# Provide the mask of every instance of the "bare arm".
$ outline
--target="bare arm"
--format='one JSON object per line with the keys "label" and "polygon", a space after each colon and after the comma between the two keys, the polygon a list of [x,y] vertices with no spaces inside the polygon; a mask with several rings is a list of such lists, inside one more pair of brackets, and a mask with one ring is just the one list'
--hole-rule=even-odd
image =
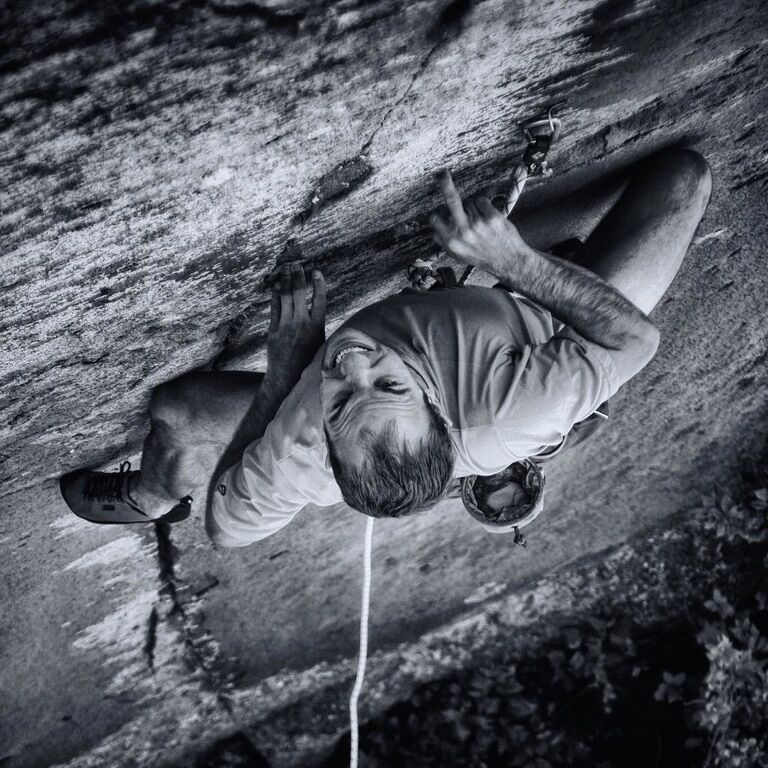
{"label": "bare arm", "polygon": [[451,216],[450,222],[435,214],[432,220],[436,240],[444,249],[460,259],[495,275],[508,287],[528,297],[551,311],[553,315],[571,327],[588,341],[601,347],[610,354],[622,383],[636,374],[654,356],[659,340],[658,330],[643,312],[606,281],[590,271],[562,259],[537,251],[524,242],[514,225],[483,196],[464,205],[447,171],[441,180],[441,185]]}
{"label": "bare arm", "polygon": [[498,276],[506,285],[549,309],[553,315],[570,326],[586,339],[612,352],[621,354],[615,355],[629,378],[642,368],[655,353],[659,340],[658,330],[645,314],[611,285],[591,271],[562,259],[530,249],[520,252],[508,266],[501,265]]}

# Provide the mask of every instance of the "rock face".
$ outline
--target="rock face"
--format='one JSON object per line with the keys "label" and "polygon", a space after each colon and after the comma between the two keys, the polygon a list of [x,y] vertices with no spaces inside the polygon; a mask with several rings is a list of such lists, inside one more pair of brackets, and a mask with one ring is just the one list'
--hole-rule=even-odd
{"label": "rock face", "polygon": [[[11,766],[161,766],[239,733],[276,765],[307,761],[346,727],[342,696],[354,670],[363,520],[348,508],[309,511],[277,537],[242,551],[213,554],[198,522],[154,530],[96,528],[72,518],[56,495],[54,477],[76,466],[114,462],[137,451],[147,427],[146,405],[152,386],[199,366],[260,367],[269,299],[260,282],[277,260],[304,257],[323,267],[331,287],[331,327],[368,302],[404,287],[406,264],[432,252],[426,217],[438,203],[432,172],[449,165],[464,193],[474,193],[509,171],[524,145],[515,122],[563,98],[564,135],[552,155],[555,176],[530,187],[519,213],[520,229],[539,246],[590,230],[595,218],[578,219],[579,206],[600,210],[599,192],[569,194],[671,143],[685,141],[708,157],[716,183],[711,205],[683,269],[655,316],[664,338],[655,362],[617,396],[611,431],[549,471],[548,506],[524,551],[483,533],[454,502],[423,516],[377,524],[371,635],[373,647],[386,650],[460,618],[474,602],[523,587],[538,576],[584,555],[600,552],[653,525],[671,525],[676,509],[728,474],[765,434],[768,138],[765,126],[768,27],[761,1],[657,3],[643,0],[481,1],[423,2],[140,0],[118,4],[44,0],[6,5],[0,12],[0,213],[3,352],[0,367],[2,614],[0,764]],[[295,734],[257,729],[260,720],[326,687],[335,693],[323,722],[307,717]]]}

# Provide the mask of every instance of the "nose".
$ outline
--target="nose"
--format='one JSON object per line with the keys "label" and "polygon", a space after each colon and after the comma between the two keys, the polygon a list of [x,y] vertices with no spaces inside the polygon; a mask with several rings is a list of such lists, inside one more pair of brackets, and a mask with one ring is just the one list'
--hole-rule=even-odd
{"label": "nose", "polygon": [[371,361],[366,353],[358,352],[353,352],[346,355],[340,364],[341,371],[345,379],[356,388],[365,388],[369,385],[371,373]]}

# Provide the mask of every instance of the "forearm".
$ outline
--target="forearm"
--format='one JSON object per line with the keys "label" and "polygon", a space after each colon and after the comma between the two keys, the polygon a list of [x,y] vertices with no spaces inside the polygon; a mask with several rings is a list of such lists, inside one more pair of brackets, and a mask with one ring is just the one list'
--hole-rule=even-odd
{"label": "forearm", "polygon": [[610,284],[589,270],[557,257],[527,247],[516,255],[498,276],[507,286],[548,309],[558,319],[570,326],[586,339],[608,349],[620,350],[639,345],[654,351],[658,342],[658,331],[646,315]]}
{"label": "forearm", "polygon": [[659,341],[658,330],[643,312],[606,281],[590,271],[558,258],[537,251],[524,242],[516,227],[483,195],[468,203],[466,209],[448,171],[441,176],[441,186],[450,215],[450,221],[435,213],[431,219],[435,239],[440,246],[457,258],[494,274],[511,289],[524,295],[550,310],[552,314],[575,330],[585,341],[608,355],[619,385],[637,373],[655,354]]}
{"label": "forearm", "polygon": [[284,377],[273,374],[268,370],[259,384],[259,388],[251,406],[241,421],[238,431],[231,443],[231,448],[221,466],[222,472],[240,460],[246,447],[263,436],[269,424],[274,418],[283,402],[288,396],[297,382],[297,379]]}

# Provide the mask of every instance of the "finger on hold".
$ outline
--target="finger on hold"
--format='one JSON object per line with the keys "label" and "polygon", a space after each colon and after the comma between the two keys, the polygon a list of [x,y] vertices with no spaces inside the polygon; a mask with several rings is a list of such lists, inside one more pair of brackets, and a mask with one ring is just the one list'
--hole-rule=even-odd
{"label": "finger on hold", "polygon": [[440,185],[446,204],[453,219],[457,226],[461,228],[467,225],[468,219],[462,203],[461,197],[454,183],[449,170],[445,168],[440,177]]}
{"label": "finger on hold", "polygon": [[469,200],[465,202],[464,207],[468,217],[469,221],[473,224],[482,218],[478,209],[476,205],[476,200]]}
{"label": "finger on hold", "polygon": [[272,283],[271,290],[270,315],[270,332],[276,328],[280,320],[281,296],[279,283],[275,281]]}
{"label": "finger on hold", "polygon": [[287,318],[291,316],[293,308],[292,277],[291,269],[290,265],[286,264],[281,267],[280,276],[281,300],[281,317]]}
{"label": "finger on hold", "polygon": [[489,218],[496,216],[499,212],[488,197],[484,196],[478,196],[474,202],[478,210],[484,217]]}
{"label": "finger on hold", "polygon": [[291,266],[293,281],[293,286],[294,290],[297,288],[306,288],[306,281],[305,268],[301,262],[295,261],[297,262],[292,262]]}
{"label": "finger on hold", "polygon": [[299,262],[293,262],[291,268],[294,312],[296,316],[303,316],[308,315],[306,283],[306,279],[303,265]]}
{"label": "finger on hold", "polygon": [[327,301],[327,285],[324,277],[320,269],[314,269],[312,273],[313,289],[313,294],[311,315],[313,319],[321,320],[325,317]]}
{"label": "finger on hold", "polygon": [[291,265],[292,281],[293,285],[292,286],[294,294],[298,294],[296,300],[304,302],[306,301],[306,278],[304,268],[301,262],[293,262]]}
{"label": "finger on hold", "polygon": [[430,222],[437,238],[444,242],[448,240],[451,235],[452,230],[450,225],[443,217],[436,213],[430,217]]}
{"label": "finger on hold", "polygon": [[[266,284],[271,286],[276,282],[280,282],[283,272],[283,268],[287,266],[290,269],[292,262],[287,262],[282,264],[278,264],[274,267],[271,270],[264,279]],[[305,266],[305,274],[307,269]]]}

